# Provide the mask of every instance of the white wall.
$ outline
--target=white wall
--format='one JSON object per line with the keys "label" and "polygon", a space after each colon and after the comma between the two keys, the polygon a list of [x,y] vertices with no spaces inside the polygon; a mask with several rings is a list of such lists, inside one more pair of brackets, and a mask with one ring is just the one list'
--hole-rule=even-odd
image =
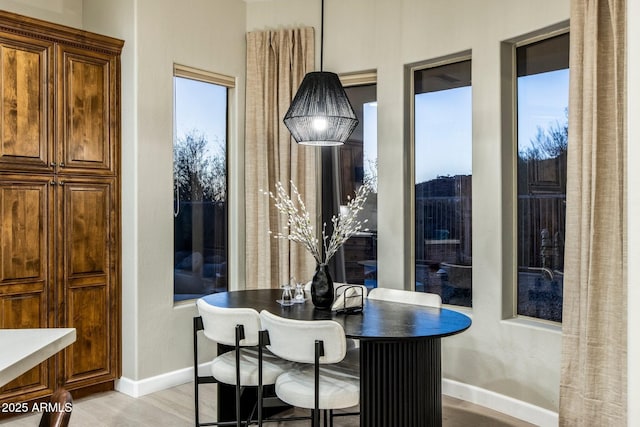
{"label": "white wall", "polygon": [[124,327],[122,329],[122,372],[125,377],[136,378],[137,372],[136,356],[139,319],[134,315],[138,310],[138,292],[137,283],[134,279],[137,271],[138,251],[133,239],[137,234],[137,223],[128,219],[135,217],[136,206],[137,182],[135,171],[137,161],[136,126],[136,81],[136,50],[137,46],[135,29],[136,11],[135,3],[127,0],[115,0],[108,2],[97,0],[85,0],[83,7],[83,21],[85,29],[125,40],[121,58],[121,177],[122,245],[122,319]]}
{"label": "white wall", "polygon": [[[443,340],[443,377],[503,394],[557,412],[560,362],[560,328],[539,323],[502,319],[503,284],[511,282],[503,262],[503,238],[501,146],[500,42],[567,20],[569,16],[569,0],[518,1],[504,0],[481,2],[474,0],[400,0],[392,2],[381,0],[326,0],[325,5],[325,34],[324,69],[340,73],[376,68],[378,73],[378,138],[379,170],[378,219],[379,283],[388,287],[404,287],[411,277],[411,253],[405,218],[409,215],[409,183],[405,128],[404,65],[471,49],[473,60],[473,178],[474,306],[470,312],[474,323],[468,332]],[[317,0],[269,0],[247,4],[247,25],[249,30],[314,22],[319,12]]]}
{"label": "white wall", "polygon": [[[173,301],[173,151],[173,64],[177,63],[236,77],[238,82],[237,87],[231,94],[231,134],[229,138],[230,177],[243,176],[244,172],[239,157],[243,151],[245,48],[245,4],[234,0],[215,1],[191,0],[188,7],[172,0],[139,0],[135,2],[135,34],[134,87],[132,93],[123,93],[123,98],[135,96],[133,138],[135,164],[129,172],[132,187],[123,182],[123,196],[135,201],[123,214],[123,223],[128,223],[132,234],[123,236],[123,247],[134,247],[135,255],[122,282],[135,287],[137,304],[131,313],[123,312],[123,325],[137,324],[136,338],[132,343],[136,352],[127,355],[133,358],[134,371],[125,371],[123,376],[136,380],[186,367],[191,364],[191,320],[196,311],[193,304],[174,306]],[[232,236],[234,258],[228,264],[237,268],[229,272],[232,285],[237,287],[238,277],[244,266],[237,255],[238,240]],[[230,183],[230,197],[237,205],[231,207],[231,212],[239,212],[238,199],[242,192],[241,181],[233,178]],[[230,215],[230,228],[237,232],[240,216]]]}
{"label": "white wall", "polygon": [[52,22],[77,28],[82,28],[83,23],[82,18],[83,0],[0,0],[0,9]]}
{"label": "white wall", "polygon": [[122,209],[123,231],[123,378],[135,382],[189,367],[192,363],[192,348],[191,327],[196,310],[193,302],[174,306],[173,299],[173,124],[173,64],[177,63],[235,77],[238,85],[230,94],[229,175],[230,210],[236,214],[230,216],[230,279],[232,289],[244,284],[244,264],[239,254],[244,252],[243,212],[242,205],[244,166],[242,159],[244,134],[245,4],[236,0],[191,0],[188,6],[172,0],[121,0],[106,2],[99,0],[85,0],[85,28],[125,39],[122,61],[123,152]]}

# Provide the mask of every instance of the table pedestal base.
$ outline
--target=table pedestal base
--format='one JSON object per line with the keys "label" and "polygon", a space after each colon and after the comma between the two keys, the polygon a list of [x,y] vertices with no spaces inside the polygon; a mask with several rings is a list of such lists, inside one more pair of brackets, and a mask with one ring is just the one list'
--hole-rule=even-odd
{"label": "table pedestal base", "polygon": [[360,425],[368,427],[396,427],[407,426],[418,427],[442,426],[441,370],[441,343],[439,338],[396,342],[384,342],[361,340],[360,356],[361,388],[361,415]]}

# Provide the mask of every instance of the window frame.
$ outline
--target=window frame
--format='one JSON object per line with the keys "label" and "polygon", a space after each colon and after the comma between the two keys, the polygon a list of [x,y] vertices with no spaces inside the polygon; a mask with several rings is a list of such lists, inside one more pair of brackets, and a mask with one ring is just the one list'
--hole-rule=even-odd
{"label": "window frame", "polygon": [[[416,176],[415,165],[415,72],[427,68],[434,68],[464,61],[471,61],[471,72],[473,81],[473,69],[472,50],[467,50],[431,59],[416,62],[405,65],[405,109],[408,113],[405,117],[405,138],[406,144],[405,148],[408,158],[407,173],[409,209],[407,216],[407,227],[409,250],[408,265],[407,265],[409,281],[404,288],[415,292],[416,276],[416,203],[415,180]],[[473,306],[473,301],[471,307],[455,305],[456,309],[471,310]],[[473,100],[472,102],[472,129],[473,127]],[[471,85],[472,91],[472,101],[473,99],[473,85]],[[473,182],[473,169],[472,171],[472,184]]]}
{"label": "window frame", "polygon": [[518,122],[517,59],[516,52],[517,48],[565,34],[570,32],[569,21],[564,21],[557,24],[517,37],[503,41],[500,46],[501,104],[502,127],[501,131],[502,139],[502,171],[503,175],[502,184],[502,262],[503,273],[501,319],[506,320],[518,320],[528,323],[550,327],[554,329],[562,327],[562,323],[518,314],[518,208],[517,204],[518,194]]}
{"label": "window frame", "polygon": [[[376,104],[377,102],[377,70],[366,70],[366,71],[343,73],[339,75],[340,82],[344,88],[363,86],[376,85]],[[340,198],[344,196],[343,194],[340,194]],[[362,119],[364,120],[364,116]],[[376,126],[377,128],[377,121]]]}
{"label": "window frame", "polygon": [[[320,149],[320,165],[317,172],[317,180],[321,183],[318,195],[322,202],[318,208],[317,216],[319,225],[325,222],[330,223],[329,219],[334,215],[333,209],[336,205],[340,205],[340,200],[342,197],[342,184],[339,179],[335,180],[331,177],[324,176],[329,169],[329,174],[333,174],[340,166],[340,154],[341,146],[334,146]],[[343,87],[348,87],[372,85],[376,85],[377,91],[377,72],[374,68],[369,70],[340,73],[338,76]],[[329,263],[331,273],[334,280],[342,280],[346,282],[345,254],[345,249],[343,245]],[[318,238],[321,239],[321,227],[317,227]],[[330,165],[329,168],[321,165]]]}
{"label": "window frame", "polygon": [[[227,290],[229,290],[231,281],[230,276],[231,269],[229,265],[231,253],[229,245],[231,241],[230,236],[230,209],[232,194],[230,190],[231,172],[229,168],[230,163],[230,143],[232,116],[232,102],[236,85],[236,78],[234,77],[177,63],[174,63],[172,76],[173,100],[173,118],[172,122],[173,130],[172,147],[176,144],[177,132],[175,94],[175,78],[178,77],[225,87],[227,89],[226,102],[225,156],[226,182],[226,206],[225,221],[227,228],[225,238],[225,248],[227,263]],[[175,300],[175,289],[173,286],[172,296],[173,306],[188,305],[193,304],[196,299]],[[174,204],[175,202],[175,189],[172,190]],[[173,255],[175,258],[175,246],[173,246]],[[175,275],[173,278],[173,284],[175,287]],[[175,243],[175,235],[173,240]]]}

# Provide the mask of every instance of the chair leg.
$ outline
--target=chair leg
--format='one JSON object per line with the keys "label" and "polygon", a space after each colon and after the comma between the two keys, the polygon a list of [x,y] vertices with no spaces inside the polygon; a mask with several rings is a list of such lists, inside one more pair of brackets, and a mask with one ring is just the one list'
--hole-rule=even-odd
{"label": "chair leg", "polygon": [[312,417],[313,415],[312,422],[312,427],[320,427],[320,420],[321,422],[320,415],[320,411],[315,409],[313,411]]}
{"label": "chair leg", "polygon": [[257,398],[258,400],[257,405],[258,403],[258,410],[257,408],[258,414],[258,426],[261,427],[263,426],[263,416],[262,412],[263,404],[263,389],[262,385],[259,385],[258,388],[257,394],[258,394]]}
{"label": "chair leg", "polygon": [[240,400],[241,394],[240,386],[237,383],[236,388],[236,417],[236,421],[237,427],[241,427],[242,426],[241,417],[241,410],[240,406],[241,398]]}
{"label": "chair leg", "polygon": [[263,377],[263,349],[265,344],[265,340],[268,340],[268,336],[266,331],[262,330],[259,332],[258,339],[259,343],[258,348],[258,388],[257,392],[258,406],[258,426],[262,427],[263,423],[263,385],[262,381]]}
{"label": "chair leg", "polygon": [[241,400],[241,388],[239,384],[236,384],[235,389],[235,394],[236,416],[236,423],[237,427],[242,427],[241,414],[241,406],[240,408]]}
{"label": "chair leg", "polygon": [[314,369],[314,418],[312,423],[314,427],[319,427],[320,425],[319,395],[319,383],[320,379],[319,368],[320,365],[319,360],[321,356],[324,356],[324,351],[323,342],[317,339],[315,342]]}
{"label": "chair leg", "polygon": [[197,336],[197,332],[202,323],[201,317],[193,317],[193,343],[194,365],[194,398],[195,420],[195,427],[199,427],[199,397],[198,390],[199,392],[198,373],[198,351]]}
{"label": "chair leg", "polygon": [[237,427],[242,427],[241,414],[241,409],[240,405],[241,401],[241,377],[240,373],[241,369],[240,364],[240,358],[241,352],[240,345],[240,341],[245,338],[243,325],[236,325],[235,332],[235,360],[236,380],[236,384],[235,388],[236,392],[236,397],[235,401],[236,405],[236,423]]}

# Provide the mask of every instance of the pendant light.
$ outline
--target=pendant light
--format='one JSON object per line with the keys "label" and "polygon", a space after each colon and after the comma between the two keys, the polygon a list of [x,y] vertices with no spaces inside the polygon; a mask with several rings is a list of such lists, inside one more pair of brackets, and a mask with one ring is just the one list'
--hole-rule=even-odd
{"label": "pendant light", "polygon": [[336,73],[323,72],[324,0],[321,1],[321,35],[320,58],[320,71],[312,72],[306,74],[283,120],[286,126],[297,143],[307,145],[325,146],[342,145],[349,137],[357,125],[358,120]]}

